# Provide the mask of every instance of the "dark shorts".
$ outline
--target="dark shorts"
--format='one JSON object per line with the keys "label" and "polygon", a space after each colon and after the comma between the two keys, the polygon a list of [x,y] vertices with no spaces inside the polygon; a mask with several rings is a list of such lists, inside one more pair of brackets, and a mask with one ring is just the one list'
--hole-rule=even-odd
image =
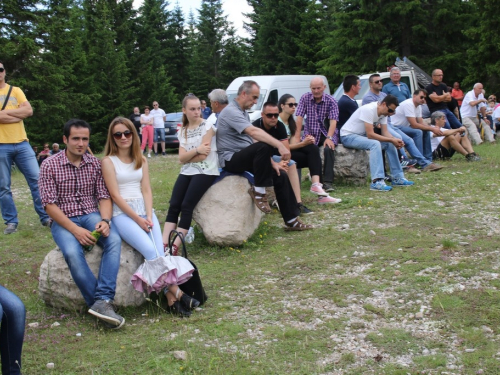
{"label": "dark shorts", "polygon": [[433,151],[432,155],[433,159],[439,159],[450,158],[454,155],[455,151],[454,149],[449,150],[445,148],[442,144],[439,144],[437,148]]}

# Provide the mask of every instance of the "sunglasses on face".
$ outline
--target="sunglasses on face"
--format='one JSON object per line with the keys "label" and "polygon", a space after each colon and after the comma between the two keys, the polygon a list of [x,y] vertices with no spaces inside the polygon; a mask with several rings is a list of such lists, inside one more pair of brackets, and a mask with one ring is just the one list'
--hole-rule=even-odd
{"label": "sunglasses on face", "polygon": [[5,71],[5,68],[1,67],[3,68],[0,68],[0,73]]}
{"label": "sunglasses on face", "polygon": [[427,97],[423,96],[420,96],[420,99],[425,99]]}
{"label": "sunglasses on face", "polygon": [[122,136],[125,136],[126,139],[128,139],[132,136],[132,132],[127,130],[128,131],[122,132],[117,132],[113,134],[113,137],[117,140],[123,139],[122,138]]}
{"label": "sunglasses on face", "polygon": [[285,103],[286,106],[287,104],[289,108],[296,107],[298,106],[298,103]]}
{"label": "sunglasses on face", "polygon": [[394,113],[395,111],[395,109],[388,108],[388,113]]}
{"label": "sunglasses on face", "polygon": [[373,83],[378,84],[382,82],[382,80],[376,80],[378,81],[374,81]]}
{"label": "sunglasses on face", "polygon": [[264,115],[266,116],[266,117],[270,119],[273,118],[277,118],[279,117],[279,113],[269,113]]}

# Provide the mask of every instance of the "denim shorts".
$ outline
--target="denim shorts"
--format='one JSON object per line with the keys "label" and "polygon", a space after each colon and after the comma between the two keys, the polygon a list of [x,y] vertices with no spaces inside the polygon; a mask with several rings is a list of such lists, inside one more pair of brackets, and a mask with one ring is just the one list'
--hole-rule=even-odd
{"label": "denim shorts", "polygon": [[154,128],[154,142],[165,142],[165,128]]}
{"label": "denim shorts", "polygon": [[[281,162],[281,156],[275,155],[272,156],[273,161],[277,163]],[[295,161],[290,159],[288,163],[288,167],[289,166],[296,164],[296,162]]]}

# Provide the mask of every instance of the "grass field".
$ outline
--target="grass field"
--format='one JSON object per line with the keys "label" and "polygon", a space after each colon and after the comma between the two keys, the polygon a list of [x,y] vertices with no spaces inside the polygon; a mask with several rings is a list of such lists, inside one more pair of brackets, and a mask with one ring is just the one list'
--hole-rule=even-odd
{"label": "grass field", "polygon": [[[32,206],[30,193],[21,174],[13,174],[13,190],[20,217],[19,232],[8,236],[0,235],[0,282],[20,296],[27,308],[27,323],[39,322],[38,328],[27,327],[23,355],[23,374],[493,374],[500,373],[500,317],[499,180],[500,146],[484,145],[475,148],[482,157],[482,162],[468,163],[460,154],[443,164],[446,168],[441,171],[408,177],[417,183],[414,187],[396,188],[390,193],[371,192],[368,187],[338,186],[332,195],[343,199],[341,205],[319,206],[308,191],[309,183],[303,182],[303,201],[316,213],[303,219],[317,226],[315,230],[297,233],[284,232],[282,219],[276,211],[266,216],[255,234],[243,247],[221,248],[210,246],[199,232],[189,250],[200,271],[209,299],[206,305],[189,319],[173,317],[149,305],[119,311],[128,322],[120,331],[105,330],[91,315],[68,311],[56,311],[45,306],[37,293],[39,268],[46,254],[55,247],[49,229],[41,226]],[[167,157],[152,158],[150,163],[155,206],[160,220],[165,217],[172,188],[180,168],[172,150]],[[187,351],[186,361],[174,359],[173,351]],[[54,370],[46,369],[49,362],[55,363]]]}

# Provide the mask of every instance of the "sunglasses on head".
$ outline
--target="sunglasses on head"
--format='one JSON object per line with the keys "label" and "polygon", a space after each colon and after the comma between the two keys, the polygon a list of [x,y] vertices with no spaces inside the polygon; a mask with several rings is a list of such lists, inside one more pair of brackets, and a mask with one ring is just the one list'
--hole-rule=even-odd
{"label": "sunglasses on head", "polygon": [[113,137],[117,140],[123,139],[122,138],[122,136],[125,136],[126,139],[130,138],[132,136],[132,132],[128,130],[124,132],[117,132],[113,134]]}
{"label": "sunglasses on head", "polygon": [[264,115],[266,116],[266,117],[270,119],[273,118],[277,118],[279,117],[279,113],[269,113]]}
{"label": "sunglasses on head", "polygon": [[298,103],[285,103],[286,106],[287,104],[289,108],[296,107],[298,106]]}
{"label": "sunglasses on head", "polygon": [[1,67],[0,69],[0,73],[5,71],[5,68]]}

